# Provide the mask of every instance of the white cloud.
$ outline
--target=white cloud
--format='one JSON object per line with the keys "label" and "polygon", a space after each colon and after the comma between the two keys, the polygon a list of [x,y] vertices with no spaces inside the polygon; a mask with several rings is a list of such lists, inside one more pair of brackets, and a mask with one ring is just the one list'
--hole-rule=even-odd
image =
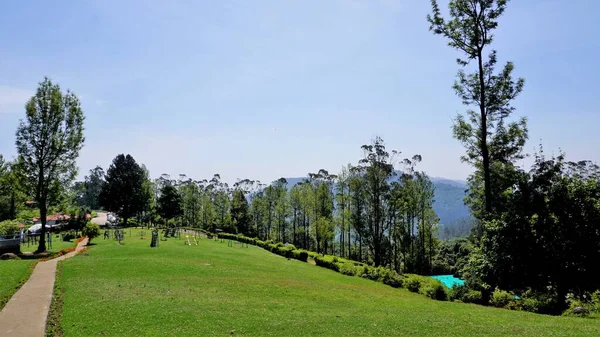
{"label": "white cloud", "polygon": [[24,109],[24,106],[27,101],[33,94],[33,93],[27,90],[6,86],[0,86],[0,113],[9,113],[18,112]]}

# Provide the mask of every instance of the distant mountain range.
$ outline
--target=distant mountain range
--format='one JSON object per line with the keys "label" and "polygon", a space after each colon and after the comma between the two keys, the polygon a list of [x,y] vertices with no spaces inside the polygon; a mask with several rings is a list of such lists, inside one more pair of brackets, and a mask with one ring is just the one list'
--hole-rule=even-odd
{"label": "distant mountain range", "polygon": [[[464,204],[464,200],[466,188],[466,181],[448,179],[444,178],[430,177],[435,187],[435,194],[433,207],[440,220],[440,224],[450,226],[465,219],[470,217],[470,211]],[[288,189],[307,178],[304,177],[294,177],[292,178],[286,178]]]}

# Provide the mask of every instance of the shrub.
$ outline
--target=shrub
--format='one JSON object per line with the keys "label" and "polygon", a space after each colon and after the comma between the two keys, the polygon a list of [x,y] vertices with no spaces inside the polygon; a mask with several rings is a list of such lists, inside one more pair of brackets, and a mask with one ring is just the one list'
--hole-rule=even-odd
{"label": "shrub", "polygon": [[482,299],[482,295],[481,291],[476,290],[472,289],[465,285],[457,285],[452,288],[449,295],[450,300],[455,300],[467,303],[481,304],[483,303]]}
{"label": "shrub", "polygon": [[482,295],[481,291],[477,291],[475,290],[469,289],[464,295],[461,299],[462,302],[467,303],[481,304],[483,303],[482,299]]}
{"label": "shrub", "polygon": [[83,235],[88,237],[89,241],[88,240],[88,245],[92,240],[92,239],[99,236],[100,234],[100,229],[98,225],[90,221],[85,226],[82,231]]}
{"label": "shrub", "polygon": [[0,223],[0,235],[11,235],[18,234],[20,231],[19,226],[19,222],[15,220],[6,220],[1,222]]}
{"label": "shrub", "polygon": [[351,276],[355,276],[357,272],[356,268],[353,264],[347,263],[340,263],[338,264],[339,270],[339,272],[345,275]]}
{"label": "shrub", "polygon": [[448,299],[448,295],[446,291],[446,288],[441,284],[435,284],[433,285],[428,285],[424,290],[424,294],[428,297],[432,299],[441,301],[445,301]]}
{"label": "shrub", "polygon": [[543,294],[527,293],[524,298],[517,302],[516,309],[526,311],[543,314],[548,314],[553,315],[560,314],[562,310],[560,305],[551,295],[547,294]]}
{"label": "shrub", "polygon": [[408,290],[412,292],[418,293],[421,285],[419,280],[415,278],[411,277],[408,277],[405,283]]}
{"label": "shrub", "polygon": [[383,276],[382,281],[385,284],[390,286],[394,288],[401,288],[403,285],[403,281],[400,275],[395,272],[395,271],[391,270]]}
{"label": "shrub", "polygon": [[76,238],[76,234],[74,230],[71,230],[64,233],[63,232],[62,239],[64,241],[70,241]]}
{"label": "shrub", "polygon": [[307,262],[308,257],[308,253],[306,252],[307,251],[294,249],[293,251],[292,249],[292,257],[300,261]]}
{"label": "shrub", "polygon": [[497,288],[496,288],[492,295],[491,304],[496,307],[500,308],[504,308],[508,307],[510,303],[514,300],[514,295],[511,294],[506,291],[501,290]]}
{"label": "shrub", "polygon": [[362,269],[360,271],[360,275],[358,276],[365,278],[376,281],[379,281],[381,277],[381,267],[377,267],[377,268],[366,265],[363,265]]}
{"label": "shrub", "polygon": [[318,256],[314,257],[315,262],[317,266],[319,266],[334,270],[335,271],[339,271],[339,267],[337,263],[333,261],[333,257],[327,255],[325,256]]}
{"label": "shrub", "polygon": [[591,311],[596,312],[600,312],[600,290],[596,290],[590,297],[591,297],[590,305],[591,303]]}

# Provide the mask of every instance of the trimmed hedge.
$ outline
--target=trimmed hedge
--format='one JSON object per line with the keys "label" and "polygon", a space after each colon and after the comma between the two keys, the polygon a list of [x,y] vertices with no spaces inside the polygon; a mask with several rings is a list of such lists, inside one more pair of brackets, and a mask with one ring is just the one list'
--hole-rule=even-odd
{"label": "trimmed hedge", "polygon": [[298,249],[292,244],[275,243],[271,240],[264,241],[254,238],[250,238],[240,234],[238,235],[226,233],[219,233],[218,236],[220,238],[234,240],[241,242],[258,246],[271,252],[275,254],[283,256],[289,259],[294,259],[299,260],[303,262],[307,262],[309,254],[308,252],[304,250]]}

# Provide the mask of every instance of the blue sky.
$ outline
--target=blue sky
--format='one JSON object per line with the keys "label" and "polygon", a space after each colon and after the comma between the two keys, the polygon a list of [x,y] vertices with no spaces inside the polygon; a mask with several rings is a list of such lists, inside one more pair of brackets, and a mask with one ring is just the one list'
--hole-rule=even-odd
{"label": "blue sky", "polygon": [[[202,1],[89,1],[69,0],[61,1],[8,1],[0,3],[0,152],[9,158],[15,156],[14,135],[19,119],[24,116],[24,104],[45,75],[81,96],[86,117],[86,143],[79,160],[81,176],[96,165],[107,168],[115,154],[129,153],[150,169],[152,175],[183,173],[200,179],[218,172],[227,181],[248,177],[266,182],[282,176],[301,176],[322,168],[335,172],[348,163],[356,163],[362,154],[359,147],[377,135],[382,136],[390,149],[398,149],[407,157],[419,152],[424,158],[419,167],[433,176],[464,180],[472,169],[459,161],[463,147],[451,136],[451,119],[464,110],[451,88],[457,68],[457,53],[446,46],[445,40],[428,32],[429,1],[404,0]],[[530,139],[525,150],[531,153],[541,140],[548,154],[563,149],[571,160],[589,159],[600,162],[600,104],[597,99],[600,77],[596,17],[600,4],[592,0],[532,0],[511,2],[496,34],[495,44],[501,63],[511,59],[516,65],[515,74],[526,79],[525,91],[515,103],[517,116],[529,117]]]}

